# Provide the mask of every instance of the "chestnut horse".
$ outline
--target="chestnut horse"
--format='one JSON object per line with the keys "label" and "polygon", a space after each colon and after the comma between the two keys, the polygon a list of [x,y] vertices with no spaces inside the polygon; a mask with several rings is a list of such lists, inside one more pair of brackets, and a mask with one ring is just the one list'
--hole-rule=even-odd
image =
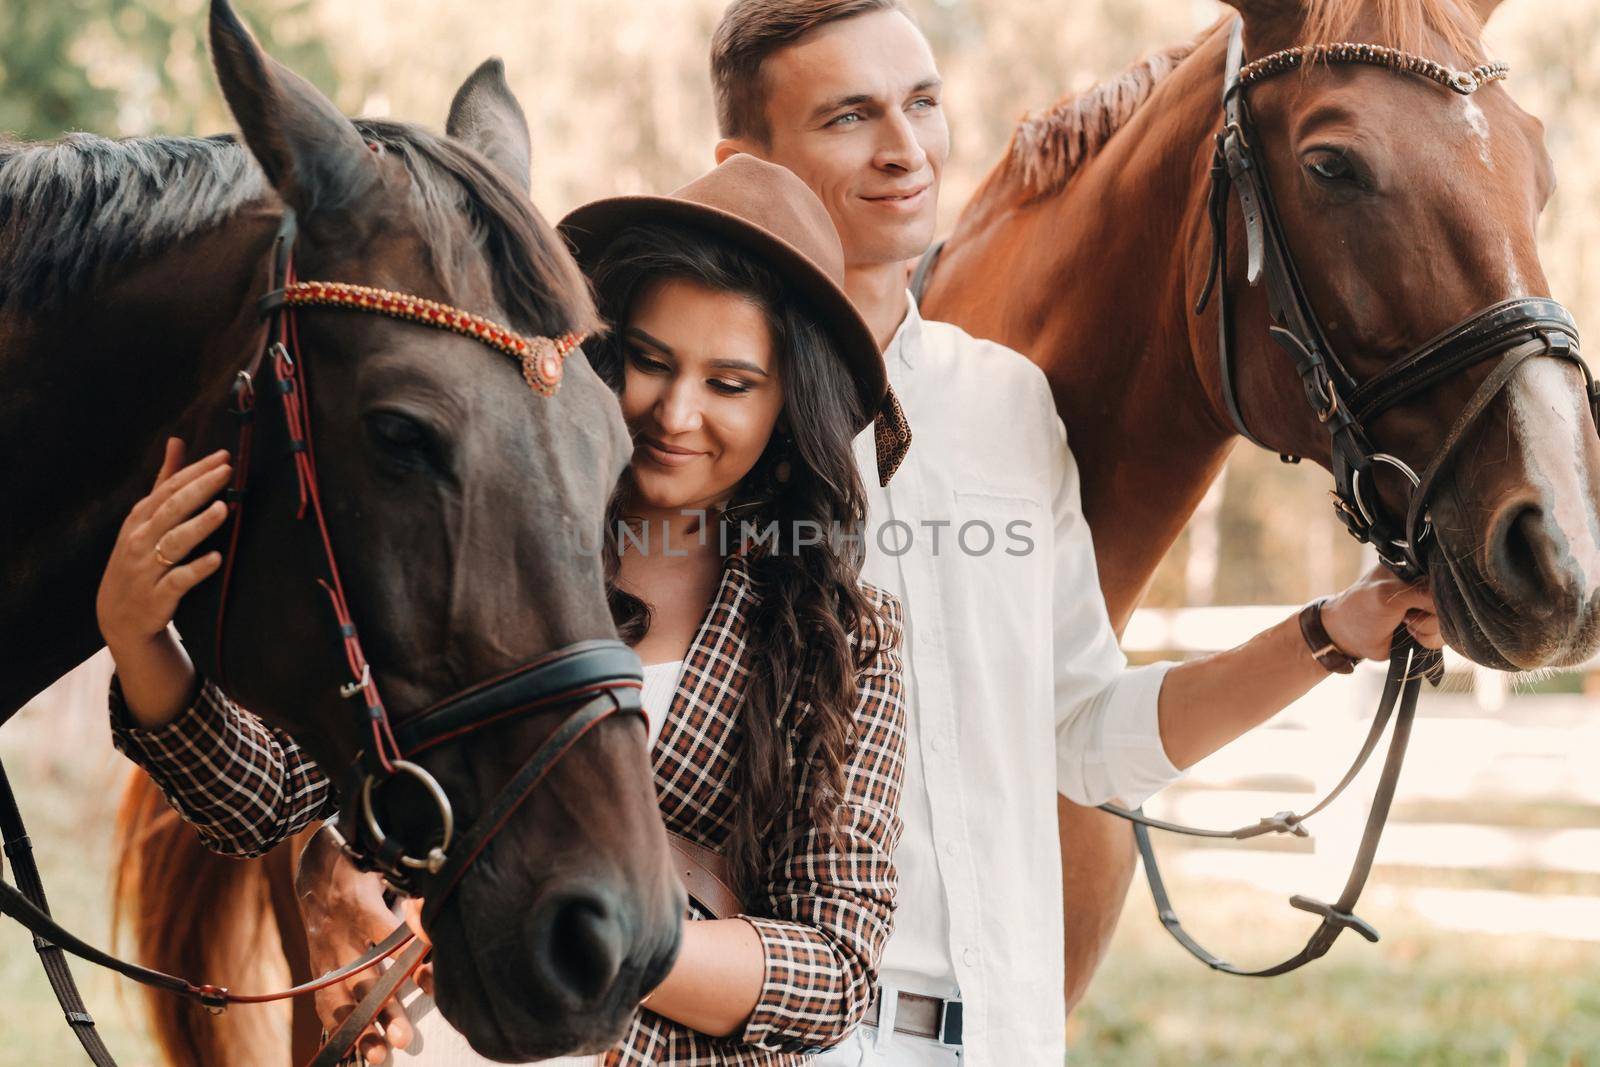
{"label": "chestnut horse", "polygon": [[[529,134],[496,60],[484,65],[457,93],[446,137],[396,122],[351,122],[311,85],[265,56],[224,0],[215,0],[209,25],[217,74],[244,139],[69,137],[56,144],[0,143],[0,497],[0,560],[1,722],[33,693],[98,647],[93,594],[120,521],[147,490],[167,433],[212,446],[240,441],[238,421],[223,412],[266,333],[257,300],[289,278],[276,251],[288,247],[300,278],[367,284],[471,309],[522,334],[551,339],[597,326],[588,286],[559,238],[528,202]],[[249,486],[233,522],[238,564],[184,598],[178,621],[197,665],[250,708],[289,733],[331,773],[350,766],[381,732],[380,687],[399,737],[416,736],[415,713],[485,680],[531,678],[519,668],[567,646],[620,650],[603,590],[602,561],[574,549],[573,531],[596,527],[631,447],[614,396],[576,351],[553,389],[560,362],[520,365],[479,338],[356,310],[313,307],[276,315],[288,347],[261,364]],[[540,754],[565,721],[536,709],[428,750],[408,765],[435,779],[466,830],[429,897],[441,1012],[486,1056],[521,1060],[611,1044],[676,955],[683,896],[669,864],[640,723],[631,715],[599,720],[551,769]],[[422,852],[443,828],[433,798],[400,782],[375,800],[392,835]],[[498,835],[486,842],[471,824],[481,812]],[[342,574],[349,614],[328,601]],[[287,418],[291,396],[307,404],[304,423]],[[180,907],[205,914],[213,902],[186,896]],[[371,673],[357,672],[356,624]],[[228,984],[226,969],[189,977]],[[292,210],[299,238],[280,241]],[[283,390],[265,388],[276,366]]]}
{"label": "chestnut horse", "polygon": [[[1220,373],[1216,298],[1195,314],[1212,259],[1208,196],[1231,16],[1190,43],[1155,54],[1112,82],[1022,121],[1004,156],[965,208],[932,276],[923,312],[1024,352],[1046,372],[1082,473],[1082,497],[1111,619],[1119,631],[1237,440]],[[1554,184],[1540,124],[1517,106],[1503,81],[1464,97],[1418,77],[1375,66],[1315,64],[1252,86],[1249,102],[1282,228],[1328,342],[1360,379],[1369,379],[1439,331],[1507,298],[1547,294],[1534,227]],[[1448,642],[1477,662],[1503,670],[1579,663],[1596,648],[1600,581],[1600,451],[1579,372],[1556,359],[1529,360],[1471,427],[1429,500],[1433,530],[1425,560]],[[1479,30],[1493,3],[1471,8],[1446,0],[1229,0],[1243,18],[1246,58],[1301,44],[1353,41],[1405,49],[1461,70],[1482,63]],[[1235,205],[1228,233],[1235,386],[1244,425],[1273,450],[1330,464],[1329,434],[1307,403],[1293,365],[1269,336],[1266,295],[1246,282],[1243,225]],[[1061,803],[1069,1008],[1083,994],[1114,930],[1131,878],[1134,850],[1127,828],[1109,816]],[[1422,470],[1493,363],[1470,367],[1389,409],[1367,426],[1377,447]],[[1380,485],[1384,512],[1405,516],[1407,487],[1398,477]]]}

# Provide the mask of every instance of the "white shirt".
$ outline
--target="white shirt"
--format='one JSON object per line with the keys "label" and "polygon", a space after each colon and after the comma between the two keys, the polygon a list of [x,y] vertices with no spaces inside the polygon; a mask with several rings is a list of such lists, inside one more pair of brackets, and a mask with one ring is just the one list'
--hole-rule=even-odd
{"label": "white shirt", "polygon": [[684,661],[680,660],[643,666],[643,680],[641,690],[641,700],[648,722],[647,751],[652,751],[660,735],[681,675]]}
{"label": "white shirt", "polygon": [[1039,368],[1007,347],[973,338],[952,324],[922,321],[914,302],[885,354],[890,382],[907,414],[913,435],[909,454],[887,489],[879,488],[871,430],[856,440],[857,459],[869,494],[865,579],[900,597],[905,611],[908,756],[902,807],[904,834],[894,857],[901,881],[894,929],[880,968],[886,986],[964,1000],[964,1062],[971,1067],[1063,1063],[1064,1041],[1061,871],[1055,794],[1089,805],[1115,798],[1135,804],[1179,777],[1158,737],[1157,698],[1168,663],[1129,670],[1108,619],[1088,528],[1081,512],[1078,472],[1045,379]]}

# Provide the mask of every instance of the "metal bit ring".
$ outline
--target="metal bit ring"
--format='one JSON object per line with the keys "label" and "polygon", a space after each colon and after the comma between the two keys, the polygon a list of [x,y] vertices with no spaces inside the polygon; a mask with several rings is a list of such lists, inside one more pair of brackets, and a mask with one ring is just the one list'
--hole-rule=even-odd
{"label": "metal bit ring", "polygon": [[[439,811],[442,831],[441,842],[429,850],[427,857],[418,858],[403,854],[398,857],[398,863],[436,875],[446,861],[446,852],[453,838],[453,810],[444,789],[431,774],[419,765],[405,760],[394,760],[391,765],[395,773],[408,775],[418,781],[431,795]],[[381,848],[388,839],[377,820],[372,802],[374,784],[379,779],[369,774],[363,781],[361,792],[361,812],[364,824],[375,845]]]}

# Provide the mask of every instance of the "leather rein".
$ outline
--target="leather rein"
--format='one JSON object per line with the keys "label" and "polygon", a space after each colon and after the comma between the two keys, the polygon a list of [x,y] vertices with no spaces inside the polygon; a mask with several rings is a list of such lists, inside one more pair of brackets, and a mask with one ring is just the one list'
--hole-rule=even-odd
{"label": "leather rein", "polygon": [[[224,492],[230,515],[214,638],[216,662],[221,671],[230,580],[238,559],[249,477],[261,454],[251,448],[262,364],[271,363],[272,395],[278,397],[299,489],[298,520],[313,519],[327,573],[315,579],[328,597],[352,679],[340,687],[341,698],[359,699],[362,730],[370,737],[353,763],[338,826],[341,847],[360,868],[379,872],[392,887],[407,894],[425,894],[424,923],[430,923],[476,858],[568,752],[594,727],[617,714],[646,716],[640,700],[642,673],[636,654],[618,639],[589,639],[555,650],[501,676],[481,682],[399,722],[391,720],[362,647],[340,575],[318,483],[305,364],[300,348],[295,308],[325,307],[383,315],[469,336],[518,361],[530,390],[549,398],[559,389],[564,358],[581,343],[581,336],[527,338],[476,315],[419,297],[345,283],[297,281],[292,254],[297,231],[293,212],[287,210],[272,246],[272,286],[259,304],[267,336],[235,378],[228,409],[239,425],[233,484]],[[18,884],[0,883],[0,911],[28,929],[67,1019],[96,1067],[116,1067],[82,1001],[62,953],[69,953],[142,984],[191,1000],[219,1013],[231,1004],[276,1002],[335,985],[394,956],[395,963],[312,1061],[312,1067],[330,1067],[341,1062],[389,996],[423,962],[428,950],[403,924],[357,960],[306,983],[274,993],[244,994],[153,970],[113,956],[81,940],[51,919],[30,843],[4,770],[0,766],[0,832]],[[574,704],[578,705],[534,751],[471,826],[458,833],[450,796],[416,758],[431,749],[512,720]],[[398,776],[416,780],[437,808],[437,834],[420,856],[382,829],[376,799],[382,786]]]}

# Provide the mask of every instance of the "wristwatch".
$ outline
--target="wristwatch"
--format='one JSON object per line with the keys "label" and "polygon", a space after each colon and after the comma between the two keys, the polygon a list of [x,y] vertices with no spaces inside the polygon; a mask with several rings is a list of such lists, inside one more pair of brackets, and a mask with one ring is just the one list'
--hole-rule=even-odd
{"label": "wristwatch", "polygon": [[1349,674],[1361,660],[1342,651],[1327,633],[1322,620],[1322,609],[1328,598],[1319,598],[1304,607],[1298,617],[1301,632],[1315,660],[1327,670],[1334,673]]}

